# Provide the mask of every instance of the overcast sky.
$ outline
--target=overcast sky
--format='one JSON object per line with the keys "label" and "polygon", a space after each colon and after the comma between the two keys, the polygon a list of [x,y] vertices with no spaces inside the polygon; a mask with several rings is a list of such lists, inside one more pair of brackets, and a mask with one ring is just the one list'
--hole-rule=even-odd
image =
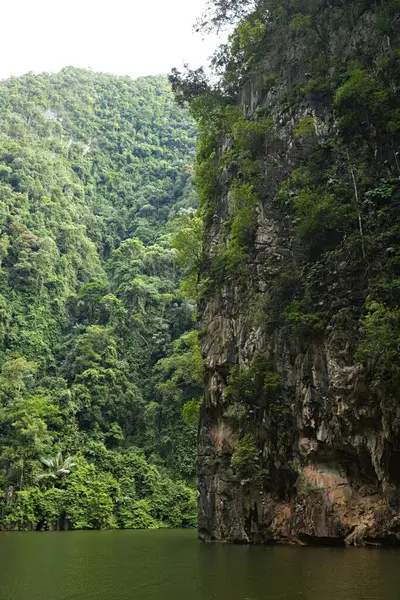
{"label": "overcast sky", "polygon": [[208,36],[204,41],[199,34],[192,33],[192,25],[201,13],[206,0],[9,0],[2,3],[2,30],[0,38],[0,79],[29,72],[57,71],[66,66],[84,67],[99,71],[135,76],[166,73],[174,66],[181,66],[184,60],[194,67],[203,64],[219,42],[215,36]]}

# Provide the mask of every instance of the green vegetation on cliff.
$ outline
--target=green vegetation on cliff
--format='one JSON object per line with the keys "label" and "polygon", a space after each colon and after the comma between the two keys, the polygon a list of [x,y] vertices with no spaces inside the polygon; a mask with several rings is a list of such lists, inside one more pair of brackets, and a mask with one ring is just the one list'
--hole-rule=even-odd
{"label": "green vegetation on cliff", "polygon": [[22,529],[64,527],[82,528],[191,526],[195,525],[195,498],[194,485],[196,424],[182,415],[184,402],[196,403],[201,391],[201,369],[196,332],[192,331],[194,307],[179,291],[181,272],[170,240],[178,222],[191,214],[195,203],[191,171],[196,135],[191,117],[175,104],[167,81],[160,77],[135,80],[68,68],[55,75],[29,75],[0,82],[0,528]]}
{"label": "green vegetation on cliff", "polygon": [[[399,234],[400,166],[400,74],[399,23],[400,5],[398,0],[261,0],[251,3],[241,0],[214,0],[199,27],[206,29],[236,22],[236,28],[212,60],[217,75],[208,81],[203,70],[171,73],[170,78],[178,102],[188,105],[200,128],[196,178],[199,196],[199,213],[205,232],[197,266],[197,293],[203,307],[225,306],[225,299],[230,297],[229,318],[237,324],[244,318],[248,329],[266,334],[264,365],[261,373],[243,348],[248,331],[227,350],[222,340],[215,355],[231,357],[222,365],[224,416],[235,425],[239,441],[230,466],[247,470],[260,460],[256,449],[268,444],[273,448],[262,467],[275,472],[291,469],[293,418],[297,392],[290,391],[289,374],[276,372],[276,363],[283,360],[274,350],[286,338],[285,352],[302,353],[328,339],[340,349],[340,364],[357,364],[376,405],[382,410],[384,429],[399,434],[400,347],[399,292],[400,238]],[[261,414],[268,422],[268,432],[261,433]]]}

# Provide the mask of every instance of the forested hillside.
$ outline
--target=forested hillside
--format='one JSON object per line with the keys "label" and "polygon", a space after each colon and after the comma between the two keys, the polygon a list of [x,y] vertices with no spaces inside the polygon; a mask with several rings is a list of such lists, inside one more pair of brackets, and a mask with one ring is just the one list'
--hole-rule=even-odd
{"label": "forested hillside", "polygon": [[167,81],[161,77],[133,80],[68,68],[55,75],[29,75],[0,82],[0,528],[19,529],[191,526],[195,523],[194,468],[196,424],[189,418],[196,413],[202,377],[197,335],[193,329],[193,307],[178,290],[181,275],[172,244],[176,224],[189,216],[195,204],[190,165],[194,155],[195,131],[188,114],[174,103]]}

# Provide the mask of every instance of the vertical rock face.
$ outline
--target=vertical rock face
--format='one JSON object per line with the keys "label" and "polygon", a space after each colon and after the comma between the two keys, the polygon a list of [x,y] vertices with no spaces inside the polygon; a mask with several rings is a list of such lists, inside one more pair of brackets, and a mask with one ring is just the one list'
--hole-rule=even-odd
{"label": "vertical rock face", "polygon": [[[315,65],[307,53],[307,40],[296,31],[279,42],[273,38],[265,52],[265,57],[242,91],[240,105],[245,123],[260,123],[260,118],[269,119],[270,127],[250,147],[239,146],[237,128],[223,130],[215,160],[219,193],[215,207],[206,220],[207,265],[202,272],[212,280],[202,302],[203,337],[202,349],[206,364],[206,390],[199,435],[199,534],[202,539],[249,543],[281,542],[354,544],[400,541],[400,405],[393,363],[398,359],[398,298],[392,284],[397,278],[398,233],[392,229],[399,216],[399,129],[387,127],[396,109],[400,72],[397,34],[379,30],[380,4],[362,9],[351,24],[347,16],[332,8],[331,21],[322,34],[331,59],[316,84]],[[243,175],[243,160],[249,157],[261,167],[258,177],[250,182],[256,198],[255,221],[240,269],[227,265],[218,272],[215,266],[235,235],[231,228],[235,188],[250,183]],[[386,107],[372,105],[379,96]],[[396,64],[389,75],[388,60]],[[380,363],[389,347],[394,351]]]}

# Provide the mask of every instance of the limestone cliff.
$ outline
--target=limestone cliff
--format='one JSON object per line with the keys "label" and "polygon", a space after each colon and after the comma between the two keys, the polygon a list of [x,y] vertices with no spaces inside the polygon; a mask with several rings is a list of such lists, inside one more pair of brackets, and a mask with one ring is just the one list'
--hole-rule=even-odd
{"label": "limestone cliff", "polygon": [[205,252],[201,275],[205,287],[201,307],[203,327],[202,349],[206,365],[206,389],[199,434],[199,537],[236,542],[348,543],[355,544],[400,541],[400,409],[399,394],[400,324],[400,229],[399,106],[400,56],[398,48],[399,12],[386,2],[319,2],[281,17],[279,24],[268,18],[256,63],[241,90],[237,107],[228,107],[212,143],[200,156],[199,181],[204,190]]}

